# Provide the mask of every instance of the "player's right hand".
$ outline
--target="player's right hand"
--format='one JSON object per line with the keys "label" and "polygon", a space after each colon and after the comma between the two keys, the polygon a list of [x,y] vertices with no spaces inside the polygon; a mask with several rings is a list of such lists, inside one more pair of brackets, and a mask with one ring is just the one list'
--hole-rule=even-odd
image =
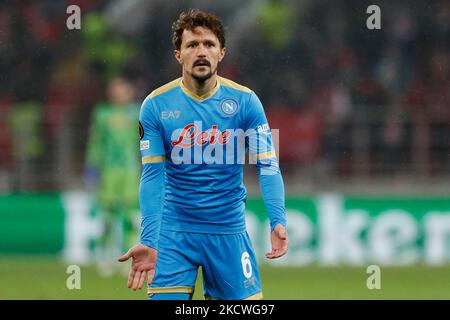
{"label": "player's right hand", "polygon": [[127,253],[119,257],[117,261],[124,262],[131,258],[132,258],[132,262],[130,271],[128,279],[128,288],[135,290],[142,288],[148,273],[148,285],[150,285],[153,279],[155,271],[155,267],[157,258],[157,251],[154,249],[147,246],[140,244],[138,244],[129,249]]}

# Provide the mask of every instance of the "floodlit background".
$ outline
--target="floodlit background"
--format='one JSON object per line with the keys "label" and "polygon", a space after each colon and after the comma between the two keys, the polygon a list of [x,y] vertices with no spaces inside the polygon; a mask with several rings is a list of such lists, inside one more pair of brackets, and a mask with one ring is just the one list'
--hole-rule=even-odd
{"label": "floodlit background", "polygon": [[[450,123],[450,4],[447,0],[423,1],[318,1],[306,0],[190,1],[140,0],[24,1],[0,1],[0,299],[146,299],[145,290],[135,293],[126,288],[126,269],[113,261],[133,235],[138,235],[139,213],[133,189],[137,193],[138,179],[130,179],[139,165],[137,121],[133,120],[143,99],[154,89],[180,76],[181,70],[173,55],[171,24],[183,10],[194,7],[214,12],[224,19],[228,54],[219,69],[219,74],[253,89],[262,101],[272,129],[280,129],[279,157],[287,194],[286,205],[291,246],[288,255],[273,264],[264,260],[264,253],[269,247],[267,219],[259,190],[255,167],[247,166],[245,179],[249,194],[247,223],[260,263],[265,299],[303,299],[450,298]],[[108,153],[110,143],[131,147],[127,167],[97,160]],[[105,126],[114,130],[101,133],[103,110],[111,110],[120,101],[127,105],[128,114]],[[368,30],[366,8],[373,3],[381,8],[381,30]],[[81,8],[81,29],[68,30],[66,20],[72,15],[65,10],[74,3]],[[81,289],[69,289],[73,274],[66,272],[69,265],[80,265]],[[376,282],[366,270],[369,265],[381,266],[381,289],[367,289]],[[132,140],[107,140],[120,130]],[[101,179],[106,175],[112,177],[108,185],[122,187],[105,190]],[[194,298],[203,298],[200,277]],[[111,194],[114,199],[128,199],[115,207],[111,204]],[[111,86],[119,78],[123,80],[112,94]]]}

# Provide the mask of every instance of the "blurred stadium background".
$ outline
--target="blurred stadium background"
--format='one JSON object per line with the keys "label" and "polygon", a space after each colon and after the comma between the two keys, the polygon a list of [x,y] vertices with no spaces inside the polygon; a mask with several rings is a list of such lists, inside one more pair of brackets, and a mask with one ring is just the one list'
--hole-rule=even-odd
{"label": "blurred stadium background", "polygon": [[[450,73],[450,2],[445,0],[423,1],[294,1],[260,0],[196,1],[132,0],[28,1],[0,1],[0,299],[145,299],[145,292],[135,293],[127,289],[123,271],[106,277],[95,264],[94,247],[103,230],[103,221],[95,207],[95,194],[87,174],[86,157],[94,107],[107,99],[107,84],[120,75],[131,82],[136,92],[135,102],[140,103],[151,90],[179,76],[181,71],[172,54],[170,25],[184,9],[196,7],[221,15],[226,26],[227,55],[218,73],[253,89],[263,102],[272,128],[280,129],[279,156],[285,182],[291,247],[287,256],[273,264],[263,260],[263,252],[268,249],[268,228],[255,170],[250,166],[245,177],[249,193],[247,224],[260,260],[265,298],[271,299],[434,299],[450,299]],[[68,290],[66,269],[69,264],[81,265],[81,290]],[[368,30],[366,9],[371,3],[381,7],[381,30]],[[366,267],[373,264],[381,266],[381,290],[368,290]],[[81,9],[81,30],[68,30],[66,7],[76,3]],[[194,298],[201,298],[201,280]]]}

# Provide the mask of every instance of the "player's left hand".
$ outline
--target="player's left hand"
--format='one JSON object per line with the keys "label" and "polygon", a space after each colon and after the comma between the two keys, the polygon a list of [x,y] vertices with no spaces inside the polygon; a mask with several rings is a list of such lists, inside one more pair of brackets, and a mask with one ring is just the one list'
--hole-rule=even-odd
{"label": "player's left hand", "polygon": [[155,267],[157,258],[157,251],[154,249],[141,244],[138,244],[133,247],[125,254],[119,257],[117,261],[124,262],[131,258],[132,258],[132,262],[130,271],[128,279],[128,287],[134,290],[141,289],[146,278],[148,273],[148,285],[150,285],[153,279],[155,271]]}
{"label": "player's left hand", "polygon": [[282,256],[287,252],[288,248],[288,234],[286,228],[281,224],[277,224],[274,229],[271,233],[271,239],[272,251],[268,253],[265,255],[267,259],[273,259],[278,258]]}

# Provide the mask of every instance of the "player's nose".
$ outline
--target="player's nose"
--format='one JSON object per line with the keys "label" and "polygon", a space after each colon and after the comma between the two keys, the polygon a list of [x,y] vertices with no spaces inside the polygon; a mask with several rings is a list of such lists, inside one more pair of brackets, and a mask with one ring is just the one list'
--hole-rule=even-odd
{"label": "player's nose", "polygon": [[204,45],[202,44],[200,44],[197,48],[197,57],[205,57],[206,55],[206,49]]}

